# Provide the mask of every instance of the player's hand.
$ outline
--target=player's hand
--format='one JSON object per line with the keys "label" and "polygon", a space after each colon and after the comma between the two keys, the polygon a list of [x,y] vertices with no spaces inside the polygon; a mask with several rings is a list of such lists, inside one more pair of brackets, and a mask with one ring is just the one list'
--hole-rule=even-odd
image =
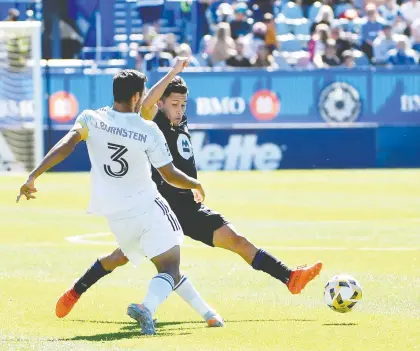
{"label": "player's hand", "polygon": [[29,177],[25,183],[25,184],[22,185],[20,189],[20,192],[16,199],[16,202],[17,204],[22,196],[22,195],[26,197],[27,200],[34,199],[36,199],[37,198],[33,195],[32,194],[38,191],[37,190],[34,185],[35,179],[30,177]]}
{"label": "player's hand", "polygon": [[192,191],[194,196],[194,199],[196,203],[200,203],[204,201],[205,197],[205,193],[203,187],[200,185],[197,189],[193,189]]}
{"label": "player's hand", "polygon": [[182,72],[184,68],[188,66],[190,61],[189,58],[185,57],[177,57],[173,69],[173,71],[177,74]]}

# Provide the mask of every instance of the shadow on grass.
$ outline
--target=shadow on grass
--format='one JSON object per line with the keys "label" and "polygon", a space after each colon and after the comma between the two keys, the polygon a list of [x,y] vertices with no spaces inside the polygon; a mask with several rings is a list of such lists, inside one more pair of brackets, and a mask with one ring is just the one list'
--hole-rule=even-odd
{"label": "shadow on grass", "polygon": [[327,323],[323,324],[323,326],[356,326],[359,324],[355,323]]}
{"label": "shadow on grass", "polygon": [[[272,322],[315,322],[319,320],[313,319],[286,318],[283,319],[255,319],[233,320],[225,320],[225,324],[234,323],[251,323]],[[79,320],[73,319],[75,320],[66,320],[69,322],[74,322],[100,324],[111,324],[131,326],[135,326],[138,324],[131,322],[111,321],[89,320]],[[159,329],[159,327],[173,326],[187,324],[201,324],[205,323],[201,320],[197,320],[195,321],[183,321],[163,322],[159,322],[158,320],[156,325]],[[121,329],[126,329],[125,327]]]}
{"label": "shadow on grass", "polygon": [[[89,341],[108,341],[146,337],[140,334],[140,329],[137,323],[131,322],[111,321],[89,320],[67,320],[70,322],[101,324],[113,324],[122,326],[120,330],[115,332],[105,333],[90,335],[83,335],[61,340],[72,341],[82,340]],[[177,335],[188,335],[193,334],[188,330],[192,330],[205,328],[208,326],[202,321],[172,321],[170,322],[157,322],[156,326],[157,328],[157,334],[153,337],[163,337]],[[318,320],[312,319],[249,319],[245,320],[227,320],[225,324],[236,323],[287,322],[315,322]]]}
{"label": "shadow on grass", "polygon": [[188,335],[193,334],[187,332],[175,333],[168,331],[158,331],[156,335],[152,336],[145,336],[140,334],[140,330],[138,326],[135,326],[135,330],[131,331],[121,332],[115,332],[98,334],[90,335],[85,336],[83,335],[76,336],[72,338],[62,339],[60,340],[67,341],[81,341],[79,340],[88,341],[96,341],[100,342],[105,341],[113,341],[125,339],[144,338],[154,337],[152,338],[161,337],[165,337],[177,335],[177,336],[182,335]]}

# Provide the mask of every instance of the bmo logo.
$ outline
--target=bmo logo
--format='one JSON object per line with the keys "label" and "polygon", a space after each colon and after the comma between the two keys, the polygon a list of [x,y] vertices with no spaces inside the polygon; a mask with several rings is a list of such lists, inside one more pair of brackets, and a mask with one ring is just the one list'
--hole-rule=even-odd
{"label": "bmo logo", "polygon": [[212,97],[197,97],[196,100],[196,113],[198,116],[215,115],[239,115],[245,112],[246,108],[246,104],[245,100],[241,97],[226,97],[222,98]]}
{"label": "bmo logo", "polygon": [[51,95],[49,99],[50,116],[54,121],[59,122],[68,122],[75,118],[78,112],[79,108],[78,102],[75,96],[68,92],[63,91],[59,91]]}
{"label": "bmo logo", "polygon": [[231,134],[226,145],[221,145],[217,143],[205,143],[206,133],[201,131],[191,133],[191,139],[194,151],[196,164],[200,170],[249,170],[253,169],[260,170],[274,170],[279,168],[282,160],[285,147],[272,143],[258,143],[258,136],[255,134]]}
{"label": "bmo logo", "polygon": [[279,114],[280,110],[280,102],[277,96],[273,91],[267,90],[258,90],[252,97],[250,101],[250,109],[255,118],[262,121],[268,121],[273,119]]}

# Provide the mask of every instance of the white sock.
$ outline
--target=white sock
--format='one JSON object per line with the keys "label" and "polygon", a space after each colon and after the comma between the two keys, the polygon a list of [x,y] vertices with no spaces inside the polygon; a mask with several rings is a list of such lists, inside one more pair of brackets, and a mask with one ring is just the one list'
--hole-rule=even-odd
{"label": "white sock", "polygon": [[206,303],[195,289],[191,282],[190,282],[186,276],[183,276],[178,284],[175,286],[174,291],[187,303],[200,315],[203,317],[209,311],[213,311],[213,309]]}
{"label": "white sock", "polygon": [[143,305],[148,308],[152,315],[153,316],[157,309],[160,304],[162,304],[173,290],[174,288],[174,281],[171,275],[164,273],[160,273],[154,277],[151,281],[149,285],[147,294],[143,301]]}

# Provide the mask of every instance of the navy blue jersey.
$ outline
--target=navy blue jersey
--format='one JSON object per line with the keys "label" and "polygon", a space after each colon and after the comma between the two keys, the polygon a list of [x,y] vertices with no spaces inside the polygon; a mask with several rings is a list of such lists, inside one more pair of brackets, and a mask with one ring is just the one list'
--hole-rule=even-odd
{"label": "navy blue jersey", "polygon": [[[169,120],[163,112],[159,111],[155,117],[154,121],[165,136],[169,148],[172,155],[175,167],[179,169],[191,177],[197,179],[197,171],[190,136],[188,129],[186,116],[184,115],[182,120],[179,126],[174,126]],[[166,198],[176,198],[180,200],[193,201],[193,193],[189,190],[175,188],[164,181],[159,172],[154,168],[152,177],[156,184],[160,193]]]}

